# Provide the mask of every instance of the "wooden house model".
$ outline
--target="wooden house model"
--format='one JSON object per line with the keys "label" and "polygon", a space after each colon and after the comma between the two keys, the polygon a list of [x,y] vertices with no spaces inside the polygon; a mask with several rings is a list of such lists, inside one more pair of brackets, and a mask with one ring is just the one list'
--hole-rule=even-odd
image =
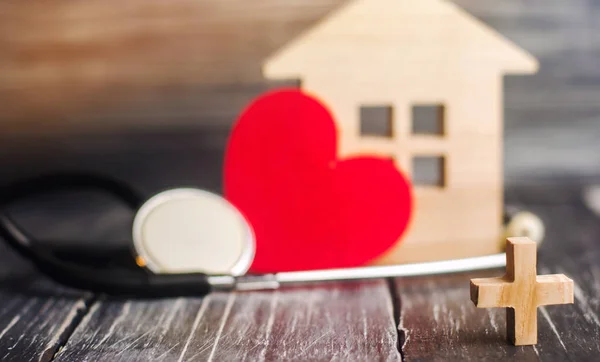
{"label": "wooden house model", "polygon": [[299,80],[302,89],[318,97],[330,108],[337,123],[339,155],[343,157],[365,154],[374,154],[393,158],[397,166],[411,181],[415,206],[409,228],[400,242],[376,263],[383,264],[413,262],[490,254],[499,251],[503,208],[503,76],[507,74],[531,74],[537,72],[538,64],[535,58],[453,3],[442,0],[354,0],[343,6],[268,58],[262,67],[265,78],[281,80]]}

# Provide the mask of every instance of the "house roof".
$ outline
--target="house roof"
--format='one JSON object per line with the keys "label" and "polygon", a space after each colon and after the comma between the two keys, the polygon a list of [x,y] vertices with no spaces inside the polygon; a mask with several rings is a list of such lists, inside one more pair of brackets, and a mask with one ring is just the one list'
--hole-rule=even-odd
{"label": "house roof", "polygon": [[453,3],[442,0],[353,0],[282,48],[266,60],[263,67],[264,75],[269,78],[289,78],[349,71],[360,72],[363,76],[395,70],[409,71],[444,68],[452,71],[458,68],[469,71],[475,67],[484,67],[506,73],[536,73],[539,64],[534,57]]}

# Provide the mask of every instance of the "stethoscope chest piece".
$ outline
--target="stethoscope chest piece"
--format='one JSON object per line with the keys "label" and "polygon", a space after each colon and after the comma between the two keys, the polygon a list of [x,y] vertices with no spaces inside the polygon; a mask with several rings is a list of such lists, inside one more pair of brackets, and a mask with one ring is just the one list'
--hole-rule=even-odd
{"label": "stethoscope chest piece", "polygon": [[243,275],[249,268],[254,257],[255,245],[253,231],[242,214],[226,200],[215,194],[197,189],[181,188],[162,192],[149,199],[137,212],[133,225],[133,243],[136,252],[148,269],[155,273],[190,273],[199,272],[211,274]]}

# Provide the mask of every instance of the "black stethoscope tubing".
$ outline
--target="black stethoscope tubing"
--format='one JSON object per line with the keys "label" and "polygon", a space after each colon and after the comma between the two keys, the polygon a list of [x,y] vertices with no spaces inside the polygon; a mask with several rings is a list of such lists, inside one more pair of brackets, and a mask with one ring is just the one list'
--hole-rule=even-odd
{"label": "black stethoscope tubing", "polygon": [[[460,272],[503,267],[506,262],[504,253],[465,259],[409,264],[338,269],[285,272],[271,274],[234,276],[230,275],[208,275],[201,273],[154,274],[136,265],[134,268],[119,267],[114,264],[116,254],[125,254],[123,249],[102,254],[96,251],[89,253],[59,253],[30,236],[11,219],[7,209],[13,203],[38,194],[69,190],[94,189],[106,191],[119,198],[133,210],[138,210],[145,201],[137,192],[123,183],[101,176],[82,173],[64,173],[47,175],[15,183],[0,189],[0,237],[4,238],[10,246],[25,258],[31,260],[38,269],[56,281],[70,287],[116,296],[144,298],[191,296],[204,296],[214,289],[223,290],[248,290],[277,289],[280,285],[324,281],[340,281],[428,275]],[[131,249],[127,254],[132,255]]]}
{"label": "black stethoscope tubing", "polygon": [[151,274],[141,269],[134,270],[110,268],[93,268],[59,258],[46,247],[41,245],[20,228],[10,217],[6,208],[13,203],[37,194],[78,189],[96,189],[108,192],[116,196],[132,209],[138,209],[145,200],[137,192],[124,184],[105,177],[82,173],[63,173],[38,177],[8,185],[0,191],[0,236],[4,238],[10,246],[25,258],[31,260],[38,269],[59,283],[75,288],[113,295],[143,297],[196,296],[210,293],[211,287],[204,273],[168,274]]}

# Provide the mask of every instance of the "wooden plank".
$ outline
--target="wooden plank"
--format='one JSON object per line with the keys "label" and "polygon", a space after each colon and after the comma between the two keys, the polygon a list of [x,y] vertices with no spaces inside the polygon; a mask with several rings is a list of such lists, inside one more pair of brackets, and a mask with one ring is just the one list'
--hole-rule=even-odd
{"label": "wooden plank", "polygon": [[[400,326],[405,335],[403,353],[406,360],[419,359],[455,359],[468,360],[517,358],[521,359],[576,360],[591,360],[600,353],[600,324],[597,316],[600,312],[600,272],[596,262],[600,256],[600,248],[595,241],[600,232],[597,219],[579,203],[552,203],[553,194],[561,191],[556,190],[547,194],[551,202],[538,201],[536,206],[530,194],[519,201],[546,220],[547,237],[538,255],[538,272],[545,274],[564,273],[575,281],[575,305],[547,306],[538,309],[539,336],[537,346],[513,347],[506,342],[506,317],[503,309],[477,310],[469,300],[469,279],[476,277],[504,275],[503,270],[438,277],[399,279],[395,282],[401,301],[401,315]],[[509,193],[514,196],[520,193]]]}
{"label": "wooden plank", "polygon": [[449,276],[427,277],[399,279],[395,281],[401,304],[399,327],[404,338],[402,349],[405,361],[418,360],[460,360],[471,361],[517,358],[525,360],[537,359],[532,348],[512,347],[506,341],[506,322],[504,309],[477,310],[469,299],[469,279],[473,277],[485,276],[485,273],[470,273]]}
{"label": "wooden plank", "polygon": [[397,336],[393,315],[392,303],[387,285],[384,281],[287,288],[272,292],[214,293],[203,299],[198,298],[154,301],[126,301],[104,300],[94,305],[57,357],[56,361],[99,360],[131,361],[278,360],[377,360],[400,361],[400,355],[396,347]]}
{"label": "wooden plank", "polygon": [[[366,360],[399,361],[400,355],[397,349],[397,334],[393,317],[392,301],[386,283],[382,281],[343,284],[332,284],[302,288],[290,288],[270,293],[255,293],[237,296],[231,303],[231,310],[227,319],[222,326],[223,331],[220,340],[215,344],[212,356],[215,360],[297,360],[318,361],[341,360],[368,361]],[[203,360],[204,356],[195,356],[197,361]]]}
{"label": "wooden plank", "polygon": [[89,313],[83,319],[68,342],[56,356],[56,361],[78,361],[86,359],[92,361],[108,360],[113,361],[171,361],[176,360],[184,348],[186,339],[190,332],[196,312],[204,306],[201,298],[179,298],[147,301],[133,300],[101,300],[92,306]]}
{"label": "wooden plank", "polygon": [[78,322],[86,312],[92,300],[91,296],[57,287],[57,285],[40,276],[26,263],[0,242],[0,361],[50,361],[54,354],[70,335]]}
{"label": "wooden plank", "polygon": [[545,332],[553,333],[558,341],[554,346],[544,345],[536,346],[541,359],[553,359],[558,350],[562,349],[566,352],[571,360],[594,360],[600,353],[600,274],[600,268],[597,263],[600,258],[600,247],[597,242],[600,232],[600,226],[599,219],[579,201],[566,205],[557,205],[552,208],[542,208],[532,207],[535,212],[555,215],[555,223],[548,226],[552,236],[548,238],[547,243],[540,253],[541,261],[539,267],[540,273],[563,273],[571,276],[574,281],[575,303],[573,307],[565,308],[558,306],[548,306],[540,310],[539,316],[547,321],[551,328]]}

